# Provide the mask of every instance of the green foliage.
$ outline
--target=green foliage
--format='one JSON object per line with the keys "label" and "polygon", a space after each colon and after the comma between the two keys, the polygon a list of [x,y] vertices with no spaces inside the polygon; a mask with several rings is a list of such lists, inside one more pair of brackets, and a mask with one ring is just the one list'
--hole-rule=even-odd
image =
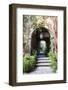
{"label": "green foliage", "polygon": [[27,27],[26,24],[27,23],[29,23],[30,27],[34,27],[32,28],[35,29],[39,27],[43,27],[44,25],[44,16],[40,16],[30,15],[24,15],[23,18],[24,16],[23,20],[24,18],[24,26]]}
{"label": "green foliage", "polygon": [[28,55],[26,55],[24,56],[23,65],[23,71],[27,73],[31,71],[35,68],[36,63],[36,59],[35,55],[30,55],[32,56]]}
{"label": "green foliage", "polygon": [[32,26],[34,30],[37,26],[37,20],[36,16],[32,16],[34,15],[30,16],[31,26],[31,28]]}
{"label": "green foliage", "polygon": [[37,57],[37,51],[35,50],[33,50],[32,55],[35,55],[33,56]]}
{"label": "green foliage", "polygon": [[49,54],[48,54],[51,61],[51,67],[53,70],[53,72],[56,72],[57,68],[57,59],[56,54],[50,51]]}

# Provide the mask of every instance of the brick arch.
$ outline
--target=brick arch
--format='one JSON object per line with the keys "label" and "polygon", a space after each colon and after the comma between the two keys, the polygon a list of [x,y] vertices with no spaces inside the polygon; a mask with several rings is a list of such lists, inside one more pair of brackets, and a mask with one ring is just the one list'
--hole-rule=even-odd
{"label": "brick arch", "polygon": [[[47,49],[47,54],[49,52],[50,46],[50,35],[49,30],[44,27],[39,27],[41,28],[37,28],[32,32],[31,37],[31,55],[33,51],[36,50],[38,51],[39,44],[41,40],[42,40],[46,41]],[[40,39],[40,35],[41,33],[43,37],[41,38]]]}

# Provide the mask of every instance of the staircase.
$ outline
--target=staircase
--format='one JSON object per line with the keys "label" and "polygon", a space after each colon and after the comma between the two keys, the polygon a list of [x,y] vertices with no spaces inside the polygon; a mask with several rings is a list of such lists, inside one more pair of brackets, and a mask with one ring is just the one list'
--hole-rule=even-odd
{"label": "staircase", "polygon": [[29,74],[45,74],[52,73],[52,70],[50,64],[51,66],[51,62],[50,59],[41,52],[41,54],[40,52],[37,56],[37,60],[36,69]]}
{"label": "staircase", "polygon": [[42,52],[40,52],[37,57],[37,62],[36,66],[39,67],[44,67],[52,65],[51,64],[51,62],[47,56]]}
{"label": "staircase", "polygon": [[41,54],[38,54],[37,59],[36,70],[31,73],[32,74],[45,74],[52,73],[51,64],[51,62],[48,56],[47,58],[43,53],[39,53]]}
{"label": "staircase", "polygon": [[48,57],[39,57],[37,58],[37,62],[36,66],[39,67],[50,67],[51,63],[51,62]]}

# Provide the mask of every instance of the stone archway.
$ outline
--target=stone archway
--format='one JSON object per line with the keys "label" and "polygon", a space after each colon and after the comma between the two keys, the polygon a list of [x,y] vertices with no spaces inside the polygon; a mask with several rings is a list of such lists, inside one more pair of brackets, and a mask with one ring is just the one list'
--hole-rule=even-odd
{"label": "stone archway", "polygon": [[31,38],[31,55],[33,51],[36,50],[38,54],[39,49],[38,51],[39,47],[40,41],[43,41],[43,39],[46,43],[47,48],[46,51],[47,55],[50,49],[50,37],[49,30],[43,27],[39,27],[41,28],[35,28],[37,29],[33,31]]}

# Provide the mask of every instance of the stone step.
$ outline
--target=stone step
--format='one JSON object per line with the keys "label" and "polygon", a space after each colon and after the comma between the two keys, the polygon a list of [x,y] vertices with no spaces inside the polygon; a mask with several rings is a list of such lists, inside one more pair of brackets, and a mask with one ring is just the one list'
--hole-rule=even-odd
{"label": "stone step", "polygon": [[36,65],[36,67],[51,67],[51,65]]}
{"label": "stone step", "polygon": [[45,56],[45,54],[38,54],[38,56]]}
{"label": "stone step", "polygon": [[[30,73],[28,74],[51,74],[52,72],[52,68],[49,66],[45,67],[47,66],[43,66],[41,67],[36,67],[36,69]],[[26,72],[26,74],[27,74],[27,73]]]}
{"label": "stone step", "polygon": [[38,58],[42,58],[46,56],[44,55],[39,55]]}
{"label": "stone step", "polygon": [[37,63],[36,66],[50,66],[52,64],[50,63]]}
{"label": "stone step", "polygon": [[49,60],[49,58],[47,57],[39,57],[36,59],[41,60]]}
{"label": "stone step", "polygon": [[52,61],[48,60],[42,59],[44,60],[37,60],[37,63],[43,63],[41,62],[46,63],[50,63]]}

